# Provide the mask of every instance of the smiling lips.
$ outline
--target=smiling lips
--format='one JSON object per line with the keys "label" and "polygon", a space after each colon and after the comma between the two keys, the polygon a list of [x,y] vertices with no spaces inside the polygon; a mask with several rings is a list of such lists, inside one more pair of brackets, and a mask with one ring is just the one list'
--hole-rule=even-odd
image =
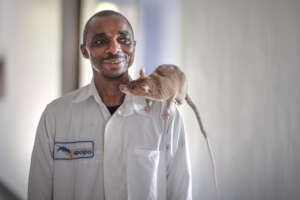
{"label": "smiling lips", "polygon": [[116,59],[107,59],[103,60],[103,63],[106,64],[119,64],[125,62],[125,59],[123,58],[120,59],[120,58]]}

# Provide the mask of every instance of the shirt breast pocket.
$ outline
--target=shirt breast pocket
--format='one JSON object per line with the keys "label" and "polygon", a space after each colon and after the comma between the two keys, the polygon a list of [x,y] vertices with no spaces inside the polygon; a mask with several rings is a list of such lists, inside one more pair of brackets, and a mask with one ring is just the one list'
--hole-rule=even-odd
{"label": "shirt breast pocket", "polygon": [[127,165],[127,178],[128,200],[138,200],[142,199],[149,200],[157,200],[157,179],[160,151],[156,150],[136,149],[128,154]]}

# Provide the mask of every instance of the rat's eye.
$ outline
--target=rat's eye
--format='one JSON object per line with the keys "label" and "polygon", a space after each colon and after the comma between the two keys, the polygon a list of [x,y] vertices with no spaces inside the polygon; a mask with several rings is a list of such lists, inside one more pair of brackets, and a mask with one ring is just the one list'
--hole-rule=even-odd
{"label": "rat's eye", "polygon": [[134,89],[136,86],[132,84],[130,84],[129,87],[130,89]]}

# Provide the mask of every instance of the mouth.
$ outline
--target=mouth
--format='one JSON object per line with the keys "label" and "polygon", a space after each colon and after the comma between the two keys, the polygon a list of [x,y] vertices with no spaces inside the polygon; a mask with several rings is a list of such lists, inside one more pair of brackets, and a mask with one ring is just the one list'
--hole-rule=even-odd
{"label": "mouth", "polygon": [[106,64],[114,64],[115,65],[123,63],[127,60],[123,58],[118,58],[116,59],[107,59],[103,60],[103,63]]}

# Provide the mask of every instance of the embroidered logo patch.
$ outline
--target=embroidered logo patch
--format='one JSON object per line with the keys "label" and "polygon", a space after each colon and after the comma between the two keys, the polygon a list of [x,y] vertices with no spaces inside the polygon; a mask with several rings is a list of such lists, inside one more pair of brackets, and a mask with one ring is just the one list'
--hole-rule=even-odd
{"label": "embroidered logo patch", "polygon": [[84,158],[90,158],[94,157],[94,142],[92,141],[77,141],[73,142],[55,142],[54,153],[54,160],[70,160]]}

